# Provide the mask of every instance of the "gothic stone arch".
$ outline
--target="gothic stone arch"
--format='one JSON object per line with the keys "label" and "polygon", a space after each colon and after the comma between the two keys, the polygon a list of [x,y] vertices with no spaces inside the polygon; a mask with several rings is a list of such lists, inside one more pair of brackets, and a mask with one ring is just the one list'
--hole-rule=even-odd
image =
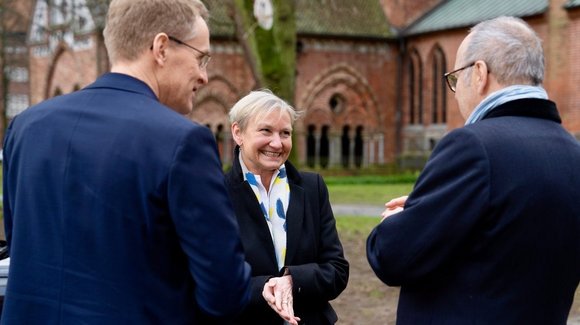
{"label": "gothic stone arch", "polygon": [[207,85],[200,90],[195,100],[194,108],[187,118],[200,124],[208,126],[216,138],[219,153],[223,164],[229,164],[232,160],[233,142],[230,131],[230,126],[228,114],[230,109],[240,96],[239,92],[236,87],[222,76],[212,76],[209,80]]}
{"label": "gothic stone arch", "polygon": [[[306,133],[308,129],[315,129],[316,137],[320,137],[320,131],[324,126],[329,127],[329,161],[331,167],[345,163],[341,148],[344,139],[343,130],[348,129],[354,132],[346,137],[353,137],[356,129],[362,127],[365,143],[363,153],[364,165],[380,163],[377,158],[377,146],[382,149],[383,134],[381,125],[382,115],[378,108],[378,102],[374,93],[364,76],[360,74],[352,67],[347,64],[341,63],[323,71],[310,82],[303,96],[299,97],[297,106],[305,109],[304,124],[297,128],[303,148],[307,147],[307,137]],[[303,149],[300,155],[301,161],[305,161],[306,153]],[[354,140],[351,145],[350,151],[354,151]],[[317,139],[316,143],[320,143],[320,139]],[[318,153],[321,148],[317,148]]]}

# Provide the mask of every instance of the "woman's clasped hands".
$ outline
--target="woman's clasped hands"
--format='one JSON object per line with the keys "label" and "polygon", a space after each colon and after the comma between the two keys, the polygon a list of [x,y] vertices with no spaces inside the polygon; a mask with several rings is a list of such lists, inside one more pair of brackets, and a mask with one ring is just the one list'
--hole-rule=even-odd
{"label": "woman's clasped hands", "polygon": [[286,275],[279,277],[274,277],[268,280],[265,285],[262,294],[264,298],[270,307],[279,314],[281,318],[282,318],[290,324],[294,325],[298,325],[300,318],[294,315],[293,304],[293,297],[292,290],[293,284],[291,275]]}

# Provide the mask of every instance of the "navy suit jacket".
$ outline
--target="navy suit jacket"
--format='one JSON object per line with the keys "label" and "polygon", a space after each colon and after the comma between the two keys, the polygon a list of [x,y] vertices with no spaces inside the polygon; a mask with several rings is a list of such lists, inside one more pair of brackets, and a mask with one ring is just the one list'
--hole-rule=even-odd
{"label": "navy suit jacket", "polygon": [[539,99],[522,99],[506,103],[494,109],[480,122],[450,132],[437,145],[406,203],[405,210],[384,220],[371,233],[367,242],[367,255],[371,266],[379,278],[388,285],[401,286],[397,318],[397,324],[565,324],[580,277],[580,144],[561,126],[555,103]]}
{"label": "navy suit jacket", "polygon": [[249,299],[249,267],[245,262],[235,217],[227,193],[214,139],[209,130],[190,121],[160,103],[153,92],[145,83],[126,75],[109,73],[81,91],[51,99],[28,109],[14,119],[7,132],[4,147],[4,219],[11,258],[8,283],[2,319],[2,324],[206,324],[200,319],[205,316],[226,317],[238,313]]}
{"label": "navy suit jacket", "polygon": [[[293,279],[294,314],[302,319],[301,324],[315,325],[322,324],[334,324],[338,317],[328,302],[335,298],[346,288],[349,272],[349,263],[344,259],[343,249],[337,233],[334,216],[329,202],[327,189],[321,176],[313,173],[299,172],[286,160],[286,168],[290,190],[290,199],[286,215],[287,225],[287,250],[285,264]],[[244,181],[238,157],[238,148],[236,148],[232,170],[227,173],[226,181],[240,228],[241,237],[247,260],[252,268],[251,301],[235,324],[263,324],[267,325],[282,324],[283,320],[269,307],[262,296],[263,287],[269,278],[280,275],[277,263],[272,239],[267,223],[254,193],[247,181]]]}

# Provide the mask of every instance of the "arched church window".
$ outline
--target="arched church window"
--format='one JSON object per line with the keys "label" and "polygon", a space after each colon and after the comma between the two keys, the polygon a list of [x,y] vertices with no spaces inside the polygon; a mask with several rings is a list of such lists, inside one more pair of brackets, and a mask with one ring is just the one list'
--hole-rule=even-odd
{"label": "arched church window", "polygon": [[408,110],[409,124],[415,124],[415,86],[414,88],[415,82],[415,69],[413,61],[409,59],[407,69],[408,82],[407,86],[408,92]]}
{"label": "arched church window", "polygon": [[415,50],[411,52],[407,67],[409,103],[409,124],[423,124],[423,111],[422,88],[422,75],[423,69],[421,60],[418,52]]}
{"label": "arched church window", "polygon": [[312,124],[308,126],[307,132],[307,166],[311,168],[315,167],[316,145],[316,140],[315,136],[316,126]]}
{"label": "arched church window", "polygon": [[337,94],[333,94],[329,100],[329,106],[332,112],[336,113],[337,114],[343,111],[345,103],[344,99],[341,95]]}
{"label": "arched church window", "polygon": [[436,124],[439,123],[446,123],[446,88],[445,79],[442,77],[445,72],[446,63],[445,56],[441,48],[437,47],[433,54],[433,65],[432,70],[433,74],[432,83],[432,123]]}

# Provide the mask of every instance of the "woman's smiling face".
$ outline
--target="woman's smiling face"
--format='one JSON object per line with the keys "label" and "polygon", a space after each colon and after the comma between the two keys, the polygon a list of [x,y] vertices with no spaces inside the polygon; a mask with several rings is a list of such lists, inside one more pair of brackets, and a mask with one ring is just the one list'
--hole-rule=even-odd
{"label": "woman's smiling face", "polygon": [[233,126],[233,132],[236,143],[240,145],[242,158],[249,171],[262,177],[267,177],[272,175],[287,159],[292,148],[292,127],[290,114],[284,110],[278,109],[265,114],[252,117],[243,132],[236,123]]}

